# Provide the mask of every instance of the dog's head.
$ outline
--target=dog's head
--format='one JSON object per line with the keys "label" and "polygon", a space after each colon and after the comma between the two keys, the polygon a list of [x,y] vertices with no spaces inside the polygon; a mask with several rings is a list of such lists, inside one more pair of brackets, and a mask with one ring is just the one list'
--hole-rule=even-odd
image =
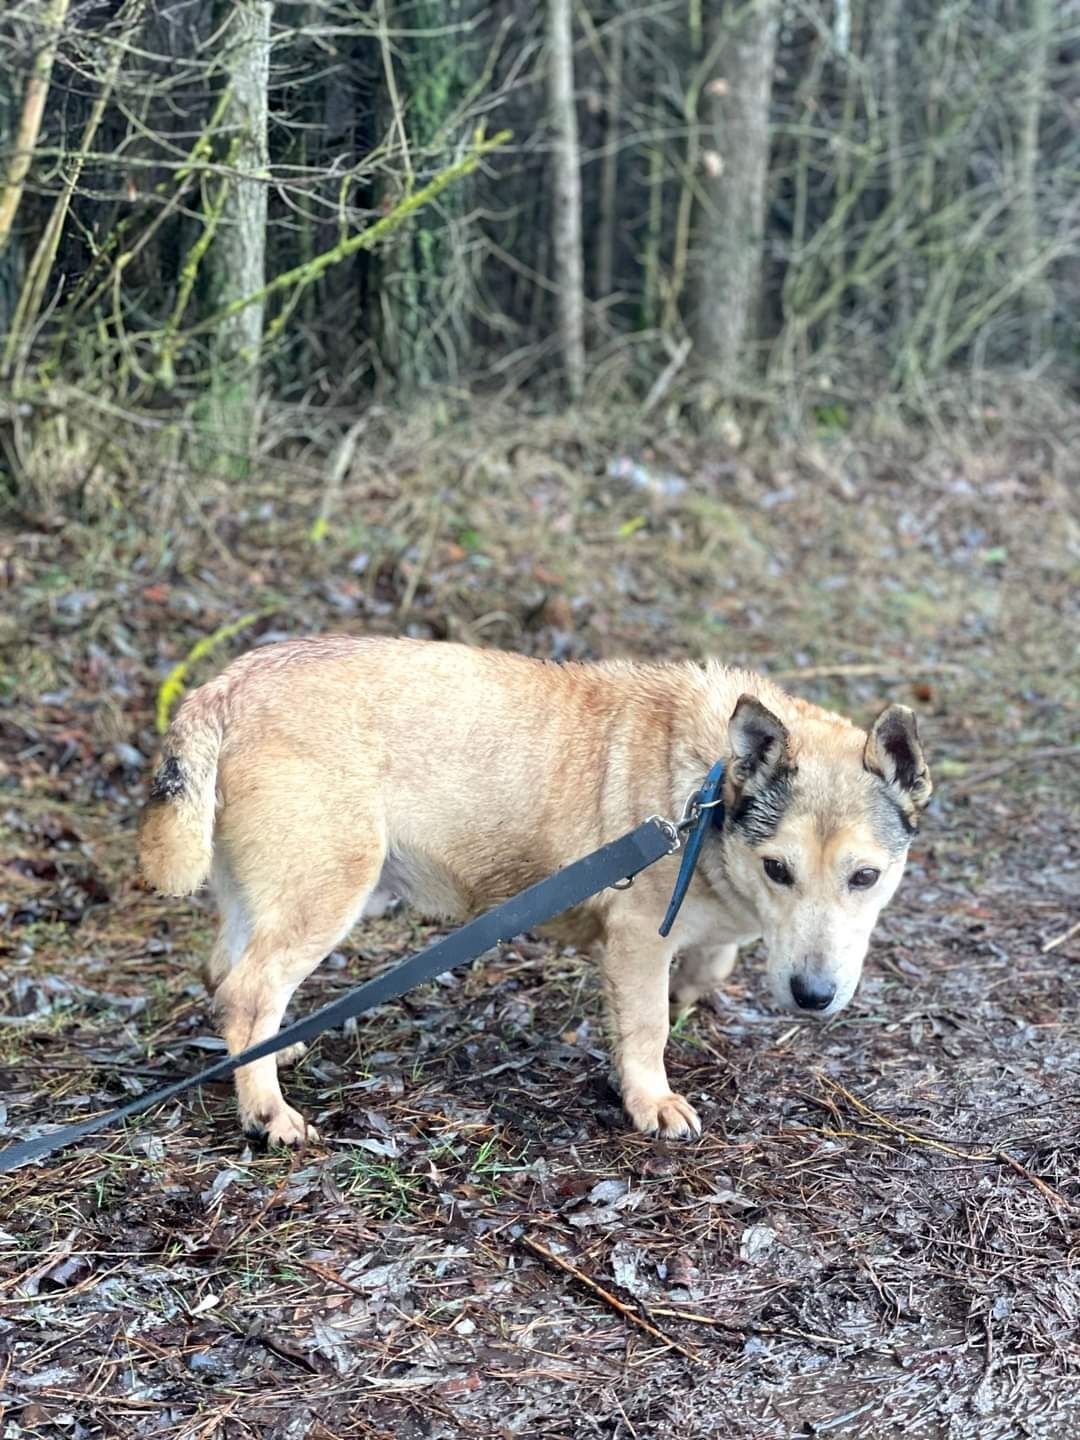
{"label": "dog's head", "polygon": [[729,727],[729,761],[725,787],[727,816],[714,884],[730,887],[756,911],[766,949],[769,980],[776,1002],[794,1012],[831,1016],[848,1003],[857,988],[871,933],[879,913],[898,887],[919,813],[930,798],[932,787],[911,709],[892,704],[879,717],[869,734],[810,706],[798,708],[788,727],[756,698],[745,694],[736,705]]}

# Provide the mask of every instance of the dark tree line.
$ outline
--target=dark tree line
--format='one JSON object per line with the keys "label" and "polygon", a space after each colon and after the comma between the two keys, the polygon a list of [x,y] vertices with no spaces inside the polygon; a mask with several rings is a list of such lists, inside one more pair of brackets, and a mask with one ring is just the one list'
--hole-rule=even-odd
{"label": "dark tree line", "polygon": [[569,391],[638,394],[650,405],[690,392],[707,415],[767,391],[895,389],[916,398],[956,369],[1076,367],[1070,316],[1078,303],[1080,0],[544,0],[381,0],[291,4],[261,0],[9,0],[0,21],[0,373],[10,396],[54,395],[59,384],[138,410],[187,414],[201,433],[230,434],[242,452],[266,397],[330,406],[389,391],[400,399],[436,383],[514,388],[559,380]]}

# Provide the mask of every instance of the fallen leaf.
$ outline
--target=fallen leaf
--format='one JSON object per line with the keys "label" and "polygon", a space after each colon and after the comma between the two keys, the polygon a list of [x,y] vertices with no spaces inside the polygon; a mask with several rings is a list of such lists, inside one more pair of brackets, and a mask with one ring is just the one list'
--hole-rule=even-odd
{"label": "fallen leaf", "polygon": [[777,1238],[775,1230],[766,1225],[753,1225],[747,1227],[742,1233],[739,1249],[740,1257],[745,1261],[749,1261],[757,1256],[762,1255],[772,1248]]}

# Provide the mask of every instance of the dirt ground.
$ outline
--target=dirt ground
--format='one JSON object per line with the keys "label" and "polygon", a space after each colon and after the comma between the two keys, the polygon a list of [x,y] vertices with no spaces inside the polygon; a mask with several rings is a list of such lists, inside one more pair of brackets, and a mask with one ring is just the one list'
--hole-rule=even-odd
{"label": "dirt ground", "polygon": [[[712,655],[766,669],[799,692],[865,720],[890,698],[918,707],[937,791],[899,896],[881,920],[859,995],[824,1028],[772,1014],[752,952],[723,991],[672,1038],[669,1069],[707,1125],[697,1144],[657,1142],[626,1132],[606,1066],[597,985],[585,959],[526,939],[321,1041],[285,1086],[318,1126],[324,1143],[301,1156],[251,1153],[238,1138],[227,1084],[5,1179],[0,1202],[0,1399],[5,1435],[231,1437],[740,1437],[1069,1437],[1080,1403],[1080,856],[1077,842],[1076,469],[1080,427],[1008,426],[974,444],[943,433],[916,441],[885,429],[748,455],[697,442],[601,442],[562,423],[489,420],[429,432],[383,421],[328,499],[314,451],[232,493],[160,473],[114,478],[88,467],[0,538],[0,1131],[5,1141],[78,1119],[197,1067],[219,1048],[193,964],[208,948],[213,919],[203,902],[160,902],[137,886],[132,829],[153,761],[155,699],[162,680],[198,640],[249,612],[258,618],[191,671],[196,682],[251,643],[317,629],[447,636],[553,656]],[[300,1014],[422,944],[433,928],[402,914],[361,926],[300,992]]]}

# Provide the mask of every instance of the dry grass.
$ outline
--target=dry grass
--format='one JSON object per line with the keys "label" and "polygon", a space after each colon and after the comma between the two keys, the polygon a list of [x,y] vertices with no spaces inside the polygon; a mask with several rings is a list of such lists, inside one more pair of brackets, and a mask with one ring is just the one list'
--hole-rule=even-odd
{"label": "dry grass", "polygon": [[[372,421],[332,504],[321,545],[306,538],[322,504],[326,461],[298,453],[291,486],[273,469],[240,496],[144,483],[109,523],[19,530],[0,540],[0,575],[17,629],[0,638],[0,959],[4,973],[0,1076],[9,1136],[78,1117],[199,1064],[212,1032],[190,961],[207,948],[211,917],[198,905],[160,904],[134,886],[130,831],[148,771],[156,685],[198,638],[247,610],[277,602],[250,638],[320,629],[407,631],[559,655],[712,653],[793,676],[789,685],[863,719],[890,697],[917,704],[939,789],[901,895],[882,921],[863,989],[848,1012],[821,1030],[771,1015],[752,960],[672,1042],[672,1071],[707,1121],[702,1142],[684,1147],[626,1134],[606,1073],[595,984],[582,959],[525,941],[322,1042],[287,1082],[327,1142],[300,1158],[248,1154],[238,1145],[226,1086],[6,1181],[0,1226],[0,1395],[10,1435],[241,1436],[836,1436],[1063,1437],[1080,1394],[1076,1236],[1080,1221],[1075,817],[1075,521],[1067,511],[1069,431],[1012,437],[978,450],[902,436],[840,436],[760,456],[674,439],[618,445],[567,420],[488,418],[450,423]],[[358,932],[298,997],[305,1010],[422,943],[426,927],[394,916]]]}

